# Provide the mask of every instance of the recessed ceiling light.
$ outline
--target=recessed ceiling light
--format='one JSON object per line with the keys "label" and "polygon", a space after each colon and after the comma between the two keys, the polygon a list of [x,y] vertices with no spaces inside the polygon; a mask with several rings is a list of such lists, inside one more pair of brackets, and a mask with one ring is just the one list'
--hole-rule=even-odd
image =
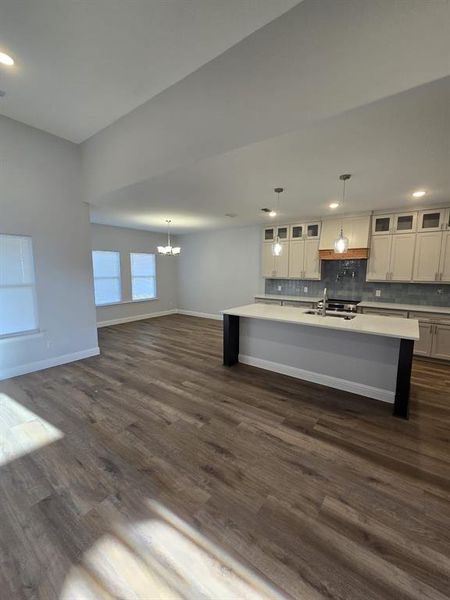
{"label": "recessed ceiling light", "polygon": [[0,52],[0,64],[7,65],[5,66],[10,66],[14,65],[14,60],[8,55],[2,52]]}
{"label": "recessed ceiling light", "polygon": [[339,207],[339,203],[335,202],[329,204],[329,208],[334,209]]}
{"label": "recessed ceiling light", "polygon": [[268,213],[270,217],[275,217],[277,214],[277,212],[273,210],[272,210]]}
{"label": "recessed ceiling light", "polygon": [[413,197],[418,198],[423,197],[426,193],[426,192],[422,190],[418,190],[412,194]]}

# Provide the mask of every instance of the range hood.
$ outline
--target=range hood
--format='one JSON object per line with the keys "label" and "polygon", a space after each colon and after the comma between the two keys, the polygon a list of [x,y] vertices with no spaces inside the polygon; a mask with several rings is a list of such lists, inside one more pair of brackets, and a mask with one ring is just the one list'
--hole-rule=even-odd
{"label": "range hood", "polygon": [[[319,247],[319,255],[321,260],[346,260],[367,259],[369,254],[370,214],[365,216],[327,219],[322,221],[321,233]],[[349,244],[348,251],[344,253],[336,253],[334,249],[334,243],[340,232],[342,226],[345,235],[349,240]]]}

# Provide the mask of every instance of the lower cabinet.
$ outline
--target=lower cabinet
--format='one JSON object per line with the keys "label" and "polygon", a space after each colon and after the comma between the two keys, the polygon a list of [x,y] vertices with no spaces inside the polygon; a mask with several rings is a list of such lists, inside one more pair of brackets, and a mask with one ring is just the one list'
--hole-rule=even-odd
{"label": "lower cabinet", "polygon": [[432,341],[432,345],[431,356],[442,359],[450,360],[450,325],[437,324],[433,326],[434,332]]}
{"label": "lower cabinet", "polygon": [[426,322],[419,322],[419,327],[420,339],[414,343],[414,355],[429,356],[431,355],[433,338],[433,329],[434,325]]}

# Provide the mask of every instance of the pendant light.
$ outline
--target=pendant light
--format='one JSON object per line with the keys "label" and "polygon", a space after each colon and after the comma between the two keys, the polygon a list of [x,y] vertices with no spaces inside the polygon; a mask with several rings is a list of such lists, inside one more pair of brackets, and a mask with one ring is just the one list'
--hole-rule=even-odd
{"label": "pendant light", "polygon": [[174,256],[179,255],[181,251],[181,247],[172,247],[170,237],[170,228],[171,220],[166,220],[167,226],[167,232],[168,240],[166,246],[158,246],[157,248],[158,254],[168,256]]}
{"label": "pendant light", "polygon": [[272,256],[281,256],[283,251],[283,247],[280,242],[278,234],[279,220],[278,218],[280,213],[279,207],[280,203],[280,193],[282,193],[284,189],[280,187],[278,187],[273,190],[277,195],[277,208],[276,213],[277,217],[276,230],[276,234],[275,239],[272,245]]}
{"label": "pendant light", "polygon": [[[334,248],[335,252],[340,254],[345,253],[348,251],[349,242],[348,238],[344,236],[343,227],[343,222],[341,225],[340,233],[339,237],[335,240],[334,244]],[[351,178],[351,174],[342,174],[339,178],[343,183],[343,190],[342,201],[341,206],[344,205],[345,199],[345,193],[346,181]]]}

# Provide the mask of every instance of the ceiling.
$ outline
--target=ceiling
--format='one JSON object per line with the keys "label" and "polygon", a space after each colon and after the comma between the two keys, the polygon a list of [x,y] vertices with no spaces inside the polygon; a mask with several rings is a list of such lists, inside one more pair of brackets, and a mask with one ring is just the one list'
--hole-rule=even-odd
{"label": "ceiling", "polygon": [[[281,197],[281,220],[291,221],[295,219],[385,209],[392,207],[409,209],[450,202],[450,76],[370,104],[290,133],[259,142],[221,155],[199,161],[188,167],[177,169],[110,193],[91,209],[92,220],[100,223],[164,231],[164,219],[170,216],[176,232],[182,233],[209,228],[220,228],[270,222],[270,218],[259,211],[263,207],[275,207],[274,186],[285,186],[285,191]],[[333,211],[327,206],[333,201],[340,201],[342,188],[338,178],[340,173],[352,172],[352,178],[347,185],[347,199],[344,205]],[[416,189],[427,189],[427,197],[417,200],[410,196]],[[237,214],[230,219],[224,213]]]}
{"label": "ceiling", "polygon": [[292,7],[302,0],[87,0],[0,0],[0,50],[13,56],[16,62],[15,69],[0,69],[0,89],[7,93],[0,103],[0,114],[4,115],[75,142],[81,142],[183,78]]}

